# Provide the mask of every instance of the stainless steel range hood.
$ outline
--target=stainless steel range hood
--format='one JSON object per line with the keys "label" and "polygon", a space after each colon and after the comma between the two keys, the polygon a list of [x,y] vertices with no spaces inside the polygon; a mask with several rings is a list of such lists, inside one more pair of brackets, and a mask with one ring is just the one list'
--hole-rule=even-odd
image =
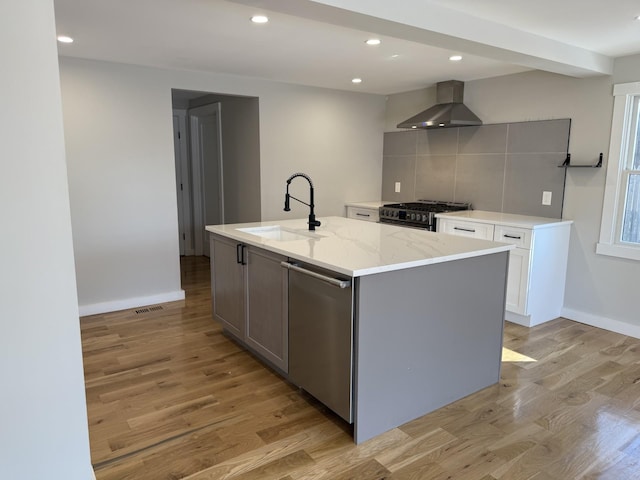
{"label": "stainless steel range hood", "polygon": [[482,125],[482,121],[469,109],[463,104],[464,84],[462,81],[450,80],[451,81],[440,82],[436,84],[436,90],[437,104],[418,114],[398,124],[396,128],[421,128],[423,129],[449,127],[474,126]]}

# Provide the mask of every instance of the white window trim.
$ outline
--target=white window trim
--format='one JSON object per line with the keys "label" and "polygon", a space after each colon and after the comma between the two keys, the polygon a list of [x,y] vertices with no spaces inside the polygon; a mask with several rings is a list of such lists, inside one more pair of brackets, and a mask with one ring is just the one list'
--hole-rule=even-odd
{"label": "white window trim", "polygon": [[624,206],[624,195],[625,191],[623,179],[630,138],[630,124],[633,120],[631,116],[634,98],[640,96],[640,81],[614,85],[614,106],[608,162],[606,175],[605,190],[599,242],[596,247],[596,253],[606,255],[636,260],[640,260],[640,246],[619,242]]}

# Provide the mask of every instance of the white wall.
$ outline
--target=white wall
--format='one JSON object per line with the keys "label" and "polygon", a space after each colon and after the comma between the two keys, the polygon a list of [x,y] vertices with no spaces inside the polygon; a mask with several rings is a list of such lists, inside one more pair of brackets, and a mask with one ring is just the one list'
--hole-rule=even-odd
{"label": "white wall", "polygon": [[173,141],[171,92],[147,69],[64,59],[61,64],[61,80],[69,176],[69,185],[80,311],[83,315],[184,298],[180,283],[176,193]]}
{"label": "white wall", "polygon": [[[607,76],[579,79],[536,71],[474,81],[465,83],[465,102],[486,124],[560,118],[572,118],[569,150],[573,163],[595,164],[601,151],[606,156],[608,151],[613,103],[612,86],[615,82],[640,80],[640,56],[616,60],[617,69],[614,77]],[[640,276],[640,262],[596,255],[595,248],[599,235],[606,168],[598,169],[568,169],[563,216],[573,220],[567,277],[564,315],[571,319],[640,337],[640,318],[637,307],[637,280]],[[409,117],[432,103],[408,107],[405,116],[394,110],[397,117]],[[392,96],[387,103],[397,104],[399,100]],[[395,119],[388,118],[387,125],[394,125]]]}
{"label": "white wall", "polygon": [[31,0],[16,2],[0,2],[0,46],[2,61],[0,89],[3,93],[0,126],[2,134],[2,173],[0,177],[0,222],[3,228],[0,258],[0,379],[0,479],[90,480],[93,476],[90,460],[81,350],[63,136],[62,116],[52,0]]}
{"label": "white wall", "polygon": [[[146,298],[172,297],[180,289],[177,216],[173,158],[171,88],[259,97],[260,127],[260,184],[262,220],[305,217],[308,212],[305,206],[292,205],[294,212],[282,212],[286,180],[293,172],[302,171],[313,177],[316,188],[317,216],[344,215],[344,202],[379,199],[382,163],[382,136],[385,106],[384,97],[293,85],[235,76],[166,70],[62,57],[60,64],[69,173],[72,219],[81,312],[131,307],[127,304]],[[301,181],[297,187],[303,200],[307,194]]]}

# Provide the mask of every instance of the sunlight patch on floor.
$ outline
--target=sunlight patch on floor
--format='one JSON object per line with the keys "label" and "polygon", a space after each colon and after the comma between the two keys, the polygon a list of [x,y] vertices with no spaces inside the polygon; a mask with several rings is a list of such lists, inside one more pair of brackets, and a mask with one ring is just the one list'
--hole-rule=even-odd
{"label": "sunlight patch on floor", "polygon": [[537,362],[537,360],[504,347],[502,349],[502,362]]}

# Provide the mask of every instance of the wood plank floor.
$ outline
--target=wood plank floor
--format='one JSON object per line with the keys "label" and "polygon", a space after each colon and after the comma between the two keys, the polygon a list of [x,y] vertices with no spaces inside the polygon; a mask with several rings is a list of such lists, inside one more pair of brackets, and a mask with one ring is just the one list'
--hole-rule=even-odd
{"label": "wood plank floor", "polygon": [[457,480],[640,479],[640,340],[561,319],[530,329],[506,323],[504,339],[505,352],[500,383],[357,446],[353,444],[350,427],[305,394],[297,390],[223,335],[219,326],[211,319],[208,262],[203,257],[182,258],[182,271],[186,300],[149,308],[85,317],[81,320],[92,460],[98,480],[232,479],[323,480],[370,479]]}

